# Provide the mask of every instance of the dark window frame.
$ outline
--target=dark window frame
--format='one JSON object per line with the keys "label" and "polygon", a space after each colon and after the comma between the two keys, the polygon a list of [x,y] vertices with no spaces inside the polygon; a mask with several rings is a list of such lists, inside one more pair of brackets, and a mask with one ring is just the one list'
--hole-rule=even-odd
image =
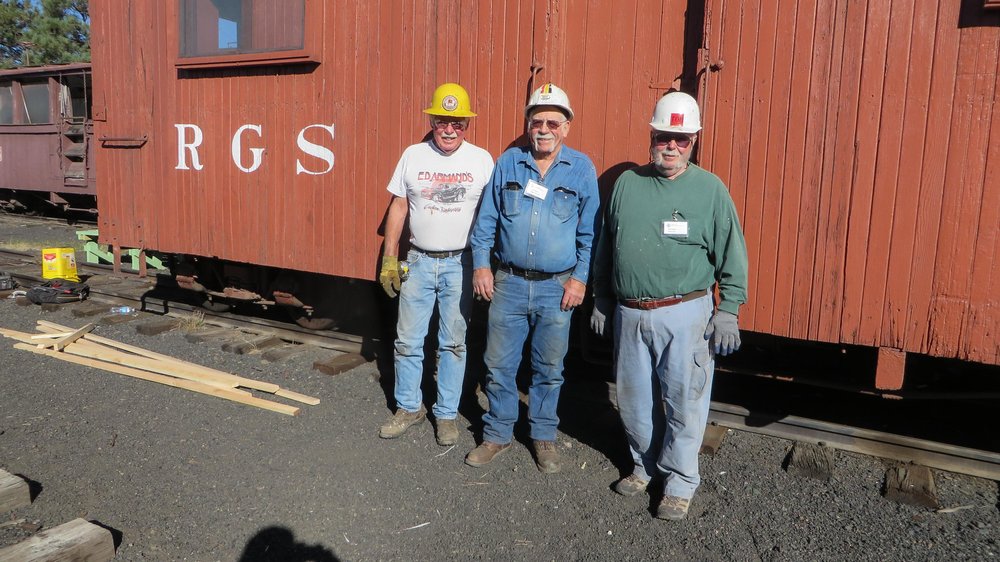
{"label": "dark window frame", "polygon": [[181,51],[181,43],[183,39],[183,27],[182,0],[177,0],[171,3],[175,13],[173,20],[177,23],[174,31],[176,59],[175,67],[181,69],[220,68],[311,63],[320,63],[320,49],[322,37],[323,7],[323,0],[302,0],[304,5],[304,15],[302,45],[302,49],[279,50],[249,53],[217,54],[198,56],[184,56]]}

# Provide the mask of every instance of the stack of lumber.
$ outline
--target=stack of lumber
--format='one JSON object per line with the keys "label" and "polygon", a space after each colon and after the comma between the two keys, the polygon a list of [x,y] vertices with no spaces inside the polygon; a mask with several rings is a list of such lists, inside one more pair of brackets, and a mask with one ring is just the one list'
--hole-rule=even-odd
{"label": "stack of lumber", "polygon": [[282,388],[275,384],[242,377],[136,347],[93,334],[94,324],[89,324],[76,329],[45,321],[38,321],[38,333],[27,333],[0,327],[0,335],[18,341],[15,348],[86,366],[97,368],[127,376],[213,396],[289,415],[298,415],[300,408],[253,396],[247,389],[255,390],[310,405],[319,404],[319,399]]}

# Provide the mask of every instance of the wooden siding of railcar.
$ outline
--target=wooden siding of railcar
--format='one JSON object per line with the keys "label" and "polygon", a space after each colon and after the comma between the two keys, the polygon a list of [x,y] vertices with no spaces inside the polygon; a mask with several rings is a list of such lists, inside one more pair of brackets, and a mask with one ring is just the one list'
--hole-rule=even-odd
{"label": "wooden siding of railcar", "polygon": [[[180,75],[174,67],[177,45],[175,4],[131,0],[94,0],[92,9],[96,99],[103,106],[100,133],[120,137],[150,135],[142,149],[99,149],[98,162],[101,179],[101,241],[367,279],[374,279],[381,239],[377,232],[389,197],[384,188],[403,149],[427,133],[427,118],[421,112],[436,84],[455,80],[469,89],[477,116],[467,138],[497,156],[524,133],[523,108],[531,89],[550,80],[569,91],[576,115],[567,143],[593,157],[606,190],[624,167],[648,161],[648,119],[655,101],[682,74],[685,0],[634,0],[622,2],[573,0],[493,1],[313,2],[322,48],[320,65],[189,71]],[[309,160],[293,144],[299,127],[318,122],[334,124],[334,170],[325,176],[294,176],[295,157]],[[263,123],[265,162],[253,175],[237,171],[229,157],[229,141],[242,123]],[[200,151],[204,171],[174,171],[177,155],[175,123],[199,123],[206,136]]]}
{"label": "wooden siding of railcar", "polygon": [[[889,347],[992,364],[1000,364],[1000,301],[997,296],[1000,249],[997,239],[1000,196],[996,138],[1000,138],[1000,117],[994,107],[997,98],[1000,13],[983,11],[981,2],[868,1],[708,0],[706,10],[710,61],[725,60],[723,71],[709,75],[701,160],[729,185],[743,220],[751,257],[750,302],[741,316],[746,329],[800,339]],[[782,19],[771,42],[769,18]]]}

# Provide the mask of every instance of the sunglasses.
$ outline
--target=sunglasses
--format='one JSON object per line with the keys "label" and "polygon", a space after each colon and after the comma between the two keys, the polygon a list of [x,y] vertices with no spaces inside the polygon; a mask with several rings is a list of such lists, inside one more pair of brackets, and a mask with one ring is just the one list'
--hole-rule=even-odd
{"label": "sunglasses", "polygon": [[445,131],[450,126],[456,131],[462,131],[466,129],[468,125],[465,121],[449,121],[435,120],[433,124],[436,129],[441,131]]}
{"label": "sunglasses", "polygon": [[678,148],[687,148],[692,142],[692,137],[689,135],[681,133],[660,132],[653,136],[653,144],[660,146],[664,146],[668,145],[672,140]]}
{"label": "sunglasses", "polygon": [[566,120],[561,121],[553,120],[534,119],[529,122],[530,129],[540,129],[544,125],[550,130],[554,130],[558,128],[563,124],[567,122]]}

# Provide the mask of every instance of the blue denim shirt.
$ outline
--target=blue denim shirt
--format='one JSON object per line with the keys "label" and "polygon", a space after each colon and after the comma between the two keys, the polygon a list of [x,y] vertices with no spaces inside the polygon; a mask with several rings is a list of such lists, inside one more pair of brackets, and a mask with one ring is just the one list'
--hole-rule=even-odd
{"label": "blue denim shirt", "polygon": [[[501,264],[512,265],[522,269],[553,273],[572,270],[572,276],[585,284],[588,278],[600,201],[595,167],[587,156],[563,145],[555,161],[542,179],[528,146],[508,148],[498,159],[490,182],[484,189],[480,210],[471,235],[474,268],[490,267],[490,255],[492,250]],[[542,184],[548,190],[544,200],[524,194],[529,180]]]}

